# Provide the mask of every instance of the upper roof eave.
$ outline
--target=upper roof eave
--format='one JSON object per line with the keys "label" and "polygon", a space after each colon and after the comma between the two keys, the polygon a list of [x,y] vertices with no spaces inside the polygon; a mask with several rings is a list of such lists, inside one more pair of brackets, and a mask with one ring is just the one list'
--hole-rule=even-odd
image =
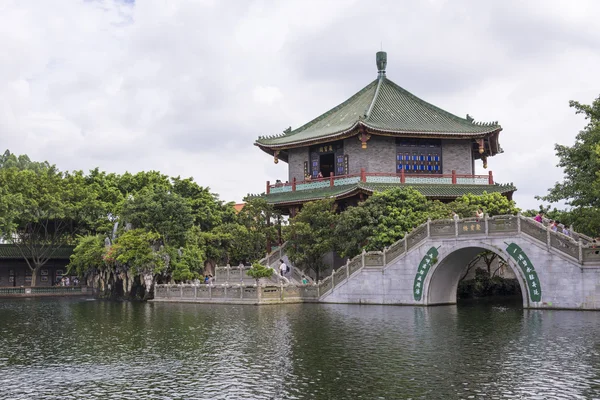
{"label": "upper roof eave", "polygon": [[317,144],[337,140],[358,134],[352,132],[360,126],[364,126],[371,134],[394,135],[408,135],[420,137],[423,136],[430,138],[455,139],[482,138],[502,130],[501,125],[493,125],[489,127],[490,129],[480,132],[467,133],[463,132],[445,132],[398,130],[384,129],[370,125],[367,121],[357,121],[351,128],[321,137],[304,139],[292,142],[288,142],[280,144],[269,144],[261,142],[258,140],[253,144],[259,147],[264,151],[272,155],[272,153],[264,149],[283,149],[301,147],[310,144]]}

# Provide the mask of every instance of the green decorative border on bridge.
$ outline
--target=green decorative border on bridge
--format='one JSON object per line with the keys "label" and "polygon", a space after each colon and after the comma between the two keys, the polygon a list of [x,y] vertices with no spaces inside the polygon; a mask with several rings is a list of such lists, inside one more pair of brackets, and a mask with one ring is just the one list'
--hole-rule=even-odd
{"label": "green decorative border on bridge", "polygon": [[505,249],[517,263],[521,269],[526,279],[529,292],[530,300],[533,302],[540,302],[542,293],[541,285],[537,274],[533,265],[528,257],[522,249],[516,243],[504,243],[509,246]]}
{"label": "green decorative border on bridge", "polygon": [[418,270],[415,276],[413,288],[414,299],[417,301],[421,301],[423,289],[423,284],[426,276],[431,266],[437,262],[437,258],[439,254],[436,247],[431,247],[421,261],[419,265]]}

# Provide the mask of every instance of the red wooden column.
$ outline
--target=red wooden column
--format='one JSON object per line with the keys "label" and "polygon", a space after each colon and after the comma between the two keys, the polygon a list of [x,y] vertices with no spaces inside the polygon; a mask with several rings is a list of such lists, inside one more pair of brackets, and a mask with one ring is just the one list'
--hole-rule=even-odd
{"label": "red wooden column", "polygon": [[361,168],[361,172],[360,179],[361,182],[366,182],[366,172],[364,168]]}
{"label": "red wooden column", "polygon": [[292,181],[292,191],[296,191],[296,178],[294,177]]}
{"label": "red wooden column", "polygon": [[270,192],[270,181],[267,181],[266,184],[266,194],[269,194]]}
{"label": "red wooden column", "polygon": [[492,171],[489,171],[489,185],[493,185],[494,183],[494,181]]}
{"label": "red wooden column", "polygon": [[404,184],[405,182],[405,176],[404,167],[401,171],[400,177],[401,179],[401,183]]}
{"label": "red wooden column", "polygon": [[457,182],[456,171],[454,170],[452,170],[452,184],[456,184]]}
{"label": "red wooden column", "polygon": [[330,187],[334,187],[334,173],[332,172],[330,172]]}

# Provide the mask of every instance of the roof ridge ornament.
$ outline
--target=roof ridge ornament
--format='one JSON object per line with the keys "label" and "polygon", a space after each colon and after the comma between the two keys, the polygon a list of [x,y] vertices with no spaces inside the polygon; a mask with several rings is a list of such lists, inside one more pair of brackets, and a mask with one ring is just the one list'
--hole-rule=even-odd
{"label": "roof ridge ornament", "polygon": [[385,77],[386,68],[387,64],[387,53],[383,51],[380,51],[376,53],[376,63],[378,70],[378,77]]}

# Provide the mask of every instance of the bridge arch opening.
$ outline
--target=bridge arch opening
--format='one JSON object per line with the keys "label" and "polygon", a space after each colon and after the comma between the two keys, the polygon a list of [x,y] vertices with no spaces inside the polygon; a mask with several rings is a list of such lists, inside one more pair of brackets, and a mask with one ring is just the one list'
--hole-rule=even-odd
{"label": "bridge arch opening", "polygon": [[481,253],[487,250],[493,252],[503,259],[513,272],[519,285],[523,307],[526,307],[528,303],[528,295],[527,286],[521,272],[518,267],[507,253],[500,249],[482,243],[475,246],[455,247],[446,251],[440,252],[437,262],[432,266],[432,270],[426,283],[426,299],[428,305],[457,304],[457,296],[458,286],[461,279],[465,274],[468,263],[475,258]]}

